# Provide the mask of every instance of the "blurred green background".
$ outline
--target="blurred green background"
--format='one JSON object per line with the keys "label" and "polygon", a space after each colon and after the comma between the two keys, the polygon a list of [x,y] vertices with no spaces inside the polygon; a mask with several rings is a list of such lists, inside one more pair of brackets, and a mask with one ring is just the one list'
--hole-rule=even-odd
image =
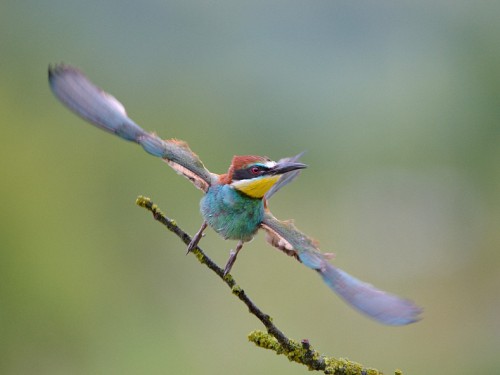
{"label": "blurred green background", "polygon": [[[186,140],[213,172],[224,173],[233,154],[262,154],[276,159],[306,150],[303,160],[310,166],[295,183],[274,196],[271,206],[278,218],[295,218],[300,229],[320,240],[323,250],[337,253],[336,265],[380,287],[413,299],[425,309],[423,321],[403,328],[384,327],[358,314],[333,295],[316,274],[266,245],[261,234],[245,248],[232,272],[241,285],[290,337],[309,340],[322,353],[349,358],[390,373],[399,366],[408,374],[498,373],[500,369],[500,130],[500,2],[437,1],[407,2],[295,1],[20,1],[6,0],[0,6],[1,209],[0,214],[0,373],[5,374],[285,374],[303,374],[308,370],[247,343],[247,332],[263,328],[213,275],[184,254],[185,247],[134,203],[136,195],[148,195],[192,234],[202,222],[198,211],[199,192],[159,161],[136,147],[89,126],[56,102],[47,85],[47,64],[61,61],[79,66],[92,80],[122,101],[135,121],[160,135]],[[201,245],[222,265],[234,243],[225,242],[210,231]]]}

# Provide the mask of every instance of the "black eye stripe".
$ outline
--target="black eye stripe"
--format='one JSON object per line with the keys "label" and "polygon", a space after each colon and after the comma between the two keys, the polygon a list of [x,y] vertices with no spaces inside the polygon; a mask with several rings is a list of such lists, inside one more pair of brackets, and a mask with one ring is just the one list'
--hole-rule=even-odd
{"label": "black eye stripe", "polygon": [[[233,176],[233,180],[242,180],[254,178],[259,176],[263,174],[270,169],[266,167],[259,165],[253,165],[246,168],[234,171]],[[253,172],[254,168],[258,169],[257,173]]]}

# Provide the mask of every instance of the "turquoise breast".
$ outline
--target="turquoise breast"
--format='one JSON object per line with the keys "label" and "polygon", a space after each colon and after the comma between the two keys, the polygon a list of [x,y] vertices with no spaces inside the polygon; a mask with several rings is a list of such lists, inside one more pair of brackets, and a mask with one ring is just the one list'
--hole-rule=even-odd
{"label": "turquoise breast", "polygon": [[200,208],[202,215],[207,223],[218,233],[226,239],[231,239],[247,241],[251,240],[258,229],[263,219],[264,213],[264,208],[262,199],[251,198],[239,192],[228,185],[212,185],[200,202]]}

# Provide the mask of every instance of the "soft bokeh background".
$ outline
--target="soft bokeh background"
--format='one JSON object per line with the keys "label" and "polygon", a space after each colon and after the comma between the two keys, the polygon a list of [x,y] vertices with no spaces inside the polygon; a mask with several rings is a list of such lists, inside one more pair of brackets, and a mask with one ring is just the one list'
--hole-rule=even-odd
{"label": "soft bokeh background", "polygon": [[[267,246],[261,235],[244,249],[233,271],[239,283],[291,338],[308,338],[321,353],[349,358],[390,373],[399,366],[408,374],[498,373],[500,369],[500,43],[500,2],[435,1],[410,2],[295,1],[20,1],[6,0],[0,6],[1,209],[0,214],[0,374],[254,374],[258,373],[303,374],[308,370],[246,342],[247,332],[263,328],[213,275],[184,254],[184,246],[133,202],[138,194],[148,195],[192,234],[201,223],[198,208],[199,191],[141,149],[91,127],[62,107],[48,91],[47,64],[62,61],[79,66],[97,83],[121,100],[137,123],[166,137],[185,138],[213,172],[224,172],[233,154],[264,154],[276,159],[307,149],[304,159],[310,166],[295,183],[273,198],[272,209],[279,218],[295,218],[299,227],[321,241],[323,250],[336,252],[338,266],[382,288],[412,298],[425,308],[424,321],[401,329],[382,326],[358,314],[333,295],[311,271]],[[222,265],[232,245],[209,232],[202,245]]]}

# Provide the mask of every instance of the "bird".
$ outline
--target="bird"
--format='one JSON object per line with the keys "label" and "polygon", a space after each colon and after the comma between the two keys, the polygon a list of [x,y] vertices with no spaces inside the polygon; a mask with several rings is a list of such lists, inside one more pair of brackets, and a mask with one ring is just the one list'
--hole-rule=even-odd
{"label": "bird", "polygon": [[355,309],[380,323],[393,326],[407,325],[418,321],[423,310],[412,301],[378,289],[372,285],[358,279],[330,263],[331,253],[321,253],[317,242],[299,230],[291,220],[280,221],[269,210],[269,200],[276,192],[296,178],[306,165],[299,161],[303,154],[274,161],[267,157],[251,155],[235,155],[226,173],[218,174],[210,172],[196,154],[191,150],[186,142],[176,139],[163,140],[154,133],[147,132],[129,118],[123,105],[114,97],[93,84],[82,71],[72,65],[62,64],[49,65],[48,73],[49,85],[56,98],[69,109],[85,120],[103,130],[140,145],[148,153],[163,160],[179,174],[185,177],[204,193],[200,203],[200,210],[203,221],[201,227],[193,237],[187,248],[188,253],[196,248],[208,226],[225,239],[238,241],[235,250],[231,250],[229,258],[224,269],[224,276],[230,272],[242,247],[253,238],[260,229],[266,233],[266,242],[294,258],[307,267],[316,271],[329,288]]}

